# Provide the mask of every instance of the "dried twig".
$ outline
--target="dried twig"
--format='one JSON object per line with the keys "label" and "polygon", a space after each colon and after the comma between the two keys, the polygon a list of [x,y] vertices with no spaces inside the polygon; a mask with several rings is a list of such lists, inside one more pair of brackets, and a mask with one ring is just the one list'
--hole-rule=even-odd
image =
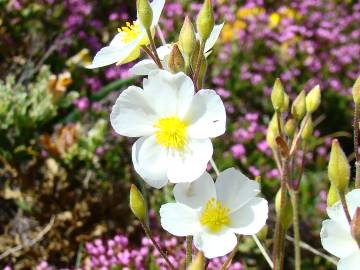
{"label": "dried twig", "polygon": [[52,216],[48,224],[39,232],[35,238],[25,243],[20,244],[14,247],[8,249],[0,255],[0,260],[4,259],[4,258],[21,250],[25,248],[30,247],[34,245],[38,242],[42,240],[42,239],[51,229],[54,224],[55,220],[55,216]]}

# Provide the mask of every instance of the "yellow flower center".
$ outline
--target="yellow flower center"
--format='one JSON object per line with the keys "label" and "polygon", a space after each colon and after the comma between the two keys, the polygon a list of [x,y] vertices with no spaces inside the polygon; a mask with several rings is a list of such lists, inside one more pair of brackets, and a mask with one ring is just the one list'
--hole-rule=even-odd
{"label": "yellow flower center", "polygon": [[135,21],[131,24],[130,22],[126,22],[126,26],[119,28],[118,27],[118,32],[122,34],[122,39],[125,44],[127,44],[131,42],[137,38],[140,34],[141,32],[140,28],[140,24],[137,22]]}
{"label": "yellow flower center", "polygon": [[206,204],[204,209],[203,210],[200,219],[201,226],[202,225],[208,228],[211,232],[216,233],[220,231],[223,227],[230,224],[230,216],[229,212],[230,212],[229,208],[225,205],[223,205],[218,201],[214,198],[211,198]]}
{"label": "yellow flower center", "polygon": [[168,148],[172,148],[178,150],[184,150],[187,140],[187,123],[181,120],[177,117],[169,117],[167,118],[163,118],[158,121],[154,126],[157,130],[155,134],[157,143]]}

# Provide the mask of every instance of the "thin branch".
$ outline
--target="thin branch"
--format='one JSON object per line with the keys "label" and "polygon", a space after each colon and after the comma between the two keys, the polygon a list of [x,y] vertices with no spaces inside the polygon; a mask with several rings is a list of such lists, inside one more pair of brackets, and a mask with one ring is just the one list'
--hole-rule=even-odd
{"label": "thin branch", "polygon": [[166,45],[167,44],[166,41],[164,37],[164,35],[159,25],[156,26],[156,27],[158,35],[162,43],[162,45]]}
{"label": "thin branch", "polygon": [[261,243],[257,236],[256,235],[252,235],[252,237],[258,247],[268,264],[269,264],[270,268],[273,268],[274,266],[274,265],[268,253],[265,248]]}
{"label": "thin branch", "polygon": [[241,238],[237,237],[238,238],[236,246],[234,248],[220,269],[221,270],[226,270],[230,265],[235,255],[238,250],[240,243],[239,239]]}
{"label": "thin branch", "polygon": [[212,157],[210,160],[211,165],[214,170],[217,176],[221,173],[220,172],[214,160],[213,159]]}
{"label": "thin branch", "polygon": [[4,259],[4,258],[21,250],[28,247],[34,246],[37,242],[41,241],[44,236],[49,232],[54,224],[55,220],[55,216],[52,216],[48,224],[39,232],[35,238],[26,243],[20,244],[7,250],[1,254],[0,255],[0,260]]}
{"label": "thin branch", "polygon": [[[337,265],[338,261],[333,257],[327,255],[319,251],[308,244],[302,241],[300,241],[300,246],[301,248],[310,252],[317,256],[321,257],[325,259],[329,262],[335,265]],[[294,242],[294,238],[288,235],[286,235],[286,239],[291,242]]]}

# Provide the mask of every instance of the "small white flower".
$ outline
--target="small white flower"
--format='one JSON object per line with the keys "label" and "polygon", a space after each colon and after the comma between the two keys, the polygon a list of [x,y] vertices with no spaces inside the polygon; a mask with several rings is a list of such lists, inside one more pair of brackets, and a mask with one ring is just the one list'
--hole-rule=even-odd
{"label": "small white flower", "polygon": [[144,79],[143,84],[144,90],[138,87],[131,86],[121,93],[114,106],[110,116],[111,124],[118,134],[131,137],[140,137],[132,147],[132,158],[135,169],[138,173],[150,185],[156,188],[161,188],[169,181],[176,183],[193,181],[205,171],[213,152],[213,147],[210,139],[221,135],[225,132],[226,112],[220,97],[212,90],[201,90],[194,94],[194,86],[192,80],[183,73],[173,74],[164,70],[159,70],[150,73],[148,79]]}
{"label": "small white flower", "polygon": [[[321,233],[320,233],[322,245],[327,251],[340,259],[337,266],[337,270],[358,270],[360,266],[360,249],[356,241],[352,236],[350,226],[345,215],[344,211],[340,202],[338,202],[332,206],[327,208],[327,212],[330,219],[323,221]],[[360,207],[360,189],[354,189],[346,195],[346,200],[348,205],[350,216],[353,217],[357,208]]]}
{"label": "small white flower", "polygon": [[[140,55],[140,50],[142,45],[149,45],[149,40],[145,29],[140,22],[138,18],[137,20],[132,23],[128,22],[127,21],[126,26],[119,28],[119,32],[113,39],[108,46],[101,49],[95,56],[91,65],[87,66],[89,69],[96,68],[105,66],[110,65],[116,63],[119,65],[128,63],[137,59]],[[150,3],[153,12],[152,29],[157,25],[166,0],[155,0]]]}
{"label": "small white flower", "polygon": [[[130,69],[130,73],[134,75],[142,76],[146,76],[152,71],[159,69],[152,59],[146,59],[141,61],[136,64]],[[205,44],[204,51],[206,57],[209,55],[219,36],[224,25],[224,23],[217,25],[215,25],[211,34]],[[157,52],[164,68],[164,69],[169,70],[167,63],[168,62],[168,58],[171,52],[172,48],[172,44],[167,44],[157,48]]]}
{"label": "small white flower", "polygon": [[194,244],[198,250],[202,250],[207,258],[212,258],[222,256],[233,250],[237,242],[237,238],[235,234],[252,235],[260,231],[265,224],[268,216],[268,204],[266,200],[256,196],[259,192],[259,183],[250,180],[239,171],[231,168],[221,172],[215,183],[210,175],[206,172],[198,179],[191,183],[180,183],[175,186],[173,191],[176,203],[169,203],[162,205],[160,210],[161,222],[162,227],[173,235],[180,236],[194,236]]}

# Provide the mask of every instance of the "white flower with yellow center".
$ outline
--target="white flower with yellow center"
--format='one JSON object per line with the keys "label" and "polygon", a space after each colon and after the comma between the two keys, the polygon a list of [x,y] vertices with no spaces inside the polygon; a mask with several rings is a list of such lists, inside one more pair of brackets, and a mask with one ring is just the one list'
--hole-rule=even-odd
{"label": "white flower with yellow center", "polygon": [[191,183],[180,183],[175,186],[173,191],[176,203],[169,203],[162,205],[160,210],[161,222],[162,227],[172,234],[180,237],[187,236],[194,236],[194,244],[198,250],[202,250],[207,258],[212,258],[225,255],[234,249],[237,242],[237,238],[235,234],[250,235],[256,234],[265,225],[268,215],[268,204],[266,200],[256,196],[259,192],[259,185],[257,182],[250,180],[239,171],[231,168],[221,172],[215,183],[210,175],[206,172],[198,179]]}
{"label": "white flower with yellow center", "polygon": [[[134,23],[127,22],[125,26],[118,29],[118,33],[113,39],[108,46],[101,49],[95,56],[91,65],[87,66],[87,68],[96,68],[105,66],[110,65],[116,63],[119,65],[128,63],[135,60],[140,57],[140,50],[142,45],[149,45],[149,40],[145,29],[140,22],[138,18]],[[150,3],[153,12],[152,29],[157,25],[163,8],[166,0],[155,0]]]}
{"label": "white flower with yellow center", "polygon": [[[146,76],[152,71],[160,69],[152,59],[146,59],[141,61],[136,64],[130,69],[130,73],[134,75],[142,76]],[[224,25],[224,23],[217,25],[215,25],[211,34],[205,44],[204,52],[206,56],[210,55],[211,51],[215,44],[219,36]],[[164,69],[169,70],[167,63],[168,62],[168,58],[171,52],[172,48],[172,44],[167,44],[158,48],[157,51],[161,62]]]}
{"label": "white flower with yellow center", "polygon": [[183,182],[191,182],[200,176],[205,170],[213,152],[213,147],[210,139],[221,135],[225,132],[226,112],[220,97],[212,90],[200,90],[195,95],[193,81],[183,73],[173,74],[163,69],[150,73],[148,79],[144,79],[143,85],[144,89],[132,86],[121,93],[114,106],[110,116],[111,124],[118,134],[131,137],[140,137],[132,147],[132,158],[136,172],[150,185],[156,188],[162,188],[169,180],[174,183]]}
{"label": "white flower with yellow center", "polygon": [[[360,266],[360,250],[359,246],[351,234],[351,229],[346,217],[344,211],[340,202],[338,202],[332,206],[327,208],[327,212],[330,219],[323,221],[322,228],[320,235],[322,244],[325,250],[332,254],[340,259],[337,266],[337,270],[357,270]],[[357,208],[360,207],[360,189],[354,189],[346,195],[346,199],[349,210],[350,216],[353,217]]]}

